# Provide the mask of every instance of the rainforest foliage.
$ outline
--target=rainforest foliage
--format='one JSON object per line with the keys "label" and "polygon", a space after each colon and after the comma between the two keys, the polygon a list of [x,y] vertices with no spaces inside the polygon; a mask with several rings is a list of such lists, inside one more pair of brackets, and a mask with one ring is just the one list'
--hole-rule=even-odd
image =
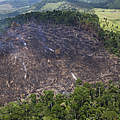
{"label": "rainforest foliage", "polygon": [[76,85],[76,87],[73,93],[69,94],[60,94],[55,95],[53,91],[44,91],[44,93],[38,97],[34,94],[32,94],[28,97],[26,99],[22,100],[21,99],[16,102],[12,102],[0,108],[0,120],[119,120],[120,118],[120,85],[119,83],[116,85],[111,82],[108,82],[110,83],[106,85],[103,83],[98,83],[94,84],[84,83],[84,84],[79,80],[77,80]]}

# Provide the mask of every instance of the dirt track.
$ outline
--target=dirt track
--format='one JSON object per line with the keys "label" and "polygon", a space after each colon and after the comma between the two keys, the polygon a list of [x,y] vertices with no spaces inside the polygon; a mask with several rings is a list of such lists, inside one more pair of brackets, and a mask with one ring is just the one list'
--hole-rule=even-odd
{"label": "dirt track", "polygon": [[12,43],[12,47],[10,47],[11,51],[9,52],[3,51],[1,46],[0,48],[0,52],[2,51],[0,58],[0,103],[3,103],[11,101],[16,100],[24,95],[26,96],[30,93],[40,93],[46,89],[51,89],[57,92],[65,93],[73,91],[74,87],[75,79],[79,78],[84,81],[93,82],[102,81],[106,82],[110,80],[118,81],[120,77],[120,60],[116,57],[106,52],[103,46],[93,35],[93,34],[75,27],[69,26],[60,25],[48,24],[47,25],[43,24],[36,25],[36,24],[32,22],[16,28],[10,28],[2,38],[1,40],[2,42],[1,44],[6,43],[3,45],[8,46],[8,43]]}

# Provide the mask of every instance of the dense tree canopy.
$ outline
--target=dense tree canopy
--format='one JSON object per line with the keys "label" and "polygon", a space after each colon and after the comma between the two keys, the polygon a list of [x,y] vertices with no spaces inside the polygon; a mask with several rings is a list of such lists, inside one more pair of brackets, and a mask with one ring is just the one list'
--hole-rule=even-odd
{"label": "dense tree canopy", "polygon": [[120,89],[119,84],[116,85],[110,82],[108,85],[101,83],[92,84],[86,83],[80,85],[76,83],[76,87],[73,93],[69,94],[70,95],[63,94],[59,94],[55,95],[53,91],[44,91],[44,94],[40,96],[39,97],[34,94],[31,95],[24,100],[19,100],[15,102],[12,102],[0,108],[0,120],[116,120],[120,119]]}

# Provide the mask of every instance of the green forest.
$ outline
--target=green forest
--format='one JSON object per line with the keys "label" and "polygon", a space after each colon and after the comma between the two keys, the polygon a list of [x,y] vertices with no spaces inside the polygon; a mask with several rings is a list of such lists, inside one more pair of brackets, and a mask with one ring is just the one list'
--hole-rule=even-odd
{"label": "green forest", "polygon": [[76,82],[76,86],[74,92],[70,94],[56,94],[55,95],[53,91],[44,91],[43,95],[38,96],[34,94],[32,94],[25,99],[20,99],[16,102],[12,102],[0,108],[0,120],[119,120],[120,118],[120,83],[116,84],[115,84],[110,81],[107,85],[101,82],[95,84],[83,83],[82,82],[79,78]]}

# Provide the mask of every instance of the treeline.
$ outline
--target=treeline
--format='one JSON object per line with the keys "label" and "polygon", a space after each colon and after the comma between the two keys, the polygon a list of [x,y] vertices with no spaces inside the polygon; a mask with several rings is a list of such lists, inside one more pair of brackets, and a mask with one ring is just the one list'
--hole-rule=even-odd
{"label": "treeline", "polygon": [[0,23],[0,27],[1,31],[4,30],[4,31],[11,26],[12,23],[15,22],[18,24],[22,24],[21,25],[28,22],[32,21],[39,22],[37,23],[42,22],[46,23],[44,22],[50,23],[59,24],[74,25],[81,26],[83,29],[87,27],[84,26],[89,26],[89,28],[96,29],[97,25],[98,27],[99,20],[98,16],[93,13],[82,12],[82,13],[75,11],[57,11],[53,10],[55,11],[39,12],[34,12],[23,14],[17,16],[12,18],[8,18],[4,20],[1,20]]}
{"label": "treeline", "polygon": [[[21,25],[28,22],[33,21],[35,21],[37,23],[43,22],[44,23],[48,23],[61,24],[70,25],[74,26],[81,27],[81,29],[89,31],[90,33],[94,33],[94,34],[99,40],[103,41],[106,48],[112,53],[117,54],[115,55],[120,56],[120,33],[118,32],[111,31],[105,30],[104,29],[100,27],[99,19],[97,15],[92,12],[90,13],[86,12],[68,11],[57,11],[53,10],[55,11],[39,12],[33,12],[20,15],[17,16],[13,18],[8,18],[4,20],[0,21],[1,29],[4,30],[2,29],[6,30],[9,26],[10,27],[13,22],[17,23],[17,24]],[[108,26],[108,24],[106,20],[105,19],[106,23],[105,26]]]}
{"label": "treeline", "polygon": [[108,22],[107,18],[104,18],[103,23],[101,23],[102,27],[98,33],[100,34],[98,35],[100,40],[103,41],[104,45],[107,49],[107,50],[113,54],[115,54],[115,55],[120,57],[120,30],[118,25],[114,25],[114,24],[111,25],[109,21]]}
{"label": "treeline", "polygon": [[16,102],[12,102],[0,108],[0,120],[119,120],[120,118],[120,84],[115,85],[111,82],[109,82],[108,86],[103,83],[98,83],[94,84],[84,83],[84,84],[79,80],[77,80],[76,85],[76,87],[73,93],[69,94],[60,94],[55,95],[53,91],[45,91],[42,95],[38,97],[34,94],[30,95],[30,96],[23,100],[19,100]]}
{"label": "treeline", "polygon": [[99,35],[101,39],[102,41],[103,39],[104,45],[107,49],[108,51],[114,54],[119,57],[120,57],[120,32],[115,32],[106,30],[101,32],[100,33]]}
{"label": "treeline", "polygon": [[83,12],[82,13],[75,11],[59,11],[53,10],[55,11],[39,12],[33,12],[20,15],[17,16],[13,18],[6,18],[8,19],[4,20],[4,22],[7,21],[9,23],[15,22],[19,24],[23,24],[27,22],[35,20],[37,22],[49,22],[57,24],[75,25],[79,25],[84,24],[90,22],[88,23],[93,24],[93,26],[99,22],[99,19],[97,15]]}

